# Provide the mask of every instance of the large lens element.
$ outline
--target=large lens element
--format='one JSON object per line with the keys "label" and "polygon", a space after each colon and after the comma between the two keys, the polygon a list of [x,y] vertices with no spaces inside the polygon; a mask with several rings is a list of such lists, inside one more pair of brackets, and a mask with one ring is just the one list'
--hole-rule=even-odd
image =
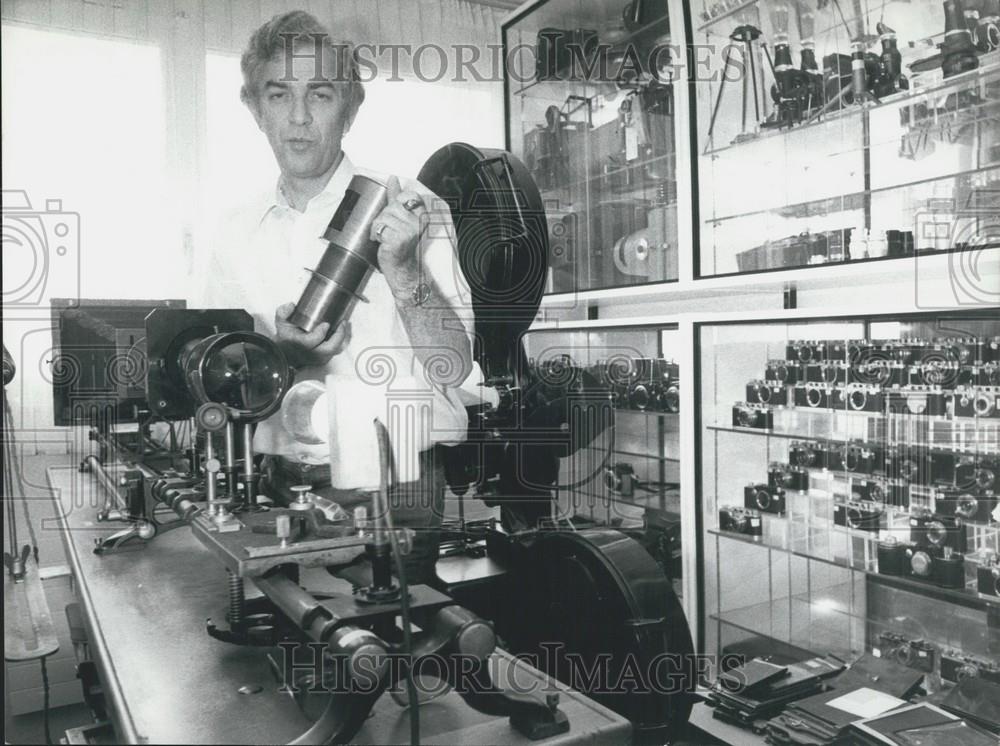
{"label": "large lens element", "polygon": [[181,363],[186,383],[191,393],[199,403],[215,402],[227,407],[235,419],[245,422],[263,420],[276,411],[288,387],[290,372],[284,356],[274,343],[264,336],[250,332],[234,332],[213,335],[199,341],[182,354]]}

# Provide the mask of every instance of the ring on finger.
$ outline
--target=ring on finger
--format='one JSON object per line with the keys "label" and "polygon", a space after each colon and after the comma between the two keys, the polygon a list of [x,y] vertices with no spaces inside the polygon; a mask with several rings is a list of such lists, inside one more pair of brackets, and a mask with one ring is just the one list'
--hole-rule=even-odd
{"label": "ring on finger", "polygon": [[422,200],[418,197],[413,197],[406,200],[403,205],[406,210],[411,212],[424,204]]}

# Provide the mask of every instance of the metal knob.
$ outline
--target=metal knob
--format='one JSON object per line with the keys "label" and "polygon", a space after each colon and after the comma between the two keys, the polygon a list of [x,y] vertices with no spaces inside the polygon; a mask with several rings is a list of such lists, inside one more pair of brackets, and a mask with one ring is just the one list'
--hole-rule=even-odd
{"label": "metal knob", "polygon": [[291,534],[291,523],[289,515],[278,515],[276,519],[276,533],[280,541],[280,545],[283,549],[288,546],[288,540]]}

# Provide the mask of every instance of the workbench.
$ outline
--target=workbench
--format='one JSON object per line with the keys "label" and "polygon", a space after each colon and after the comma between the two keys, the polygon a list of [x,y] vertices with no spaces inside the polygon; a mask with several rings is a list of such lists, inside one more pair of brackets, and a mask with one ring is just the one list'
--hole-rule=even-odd
{"label": "workbench", "polygon": [[[132,550],[95,556],[94,540],[116,531],[121,524],[96,522],[96,512],[104,498],[95,479],[71,465],[47,470],[62,536],[89,638],[91,654],[100,671],[108,707],[121,741],[130,743],[285,743],[295,738],[310,725],[288,693],[282,692],[266,656],[271,649],[238,646],[212,639],[205,631],[206,618],[224,621],[227,581],[224,566],[195,538],[186,526],[164,533]],[[569,733],[534,743],[513,729],[507,720],[473,711],[454,691],[420,706],[421,738],[428,743],[483,744],[517,744],[628,743],[632,729],[628,721],[583,695],[551,680],[524,663],[498,650],[493,661],[498,686],[514,674],[519,687],[537,685],[539,691],[559,691],[560,707],[570,722]],[[355,738],[356,743],[409,743],[409,712],[386,694]],[[312,581],[340,582],[320,570],[302,574],[302,584],[313,590]]]}

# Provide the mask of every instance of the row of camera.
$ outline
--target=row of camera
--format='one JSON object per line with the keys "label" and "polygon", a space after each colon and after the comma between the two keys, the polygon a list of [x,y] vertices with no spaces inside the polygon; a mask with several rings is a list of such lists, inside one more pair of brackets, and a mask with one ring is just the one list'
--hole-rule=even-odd
{"label": "row of camera", "polygon": [[914,640],[892,631],[888,631],[879,634],[873,646],[873,653],[881,658],[895,662],[915,670],[930,673],[937,672],[942,679],[956,684],[964,679],[979,677],[1000,685],[1000,664],[972,656],[965,655],[959,651],[951,649],[940,649],[932,643],[920,639]]}
{"label": "row of camera", "polygon": [[[922,510],[909,515],[910,539],[904,542],[891,535],[877,542],[877,572],[885,575],[910,578],[945,588],[960,590],[966,587],[964,563],[968,549],[966,523],[960,518],[935,513],[929,510]],[[745,506],[719,506],[719,530],[758,538],[763,535],[763,516],[765,512],[776,513],[780,503],[775,500],[773,490],[759,490],[760,485],[750,485],[745,490]],[[835,506],[834,523],[845,527],[853,525],[877,532],[881,516],[881,508],[872,503],[866,506],[839,504]],[[1000,563],[995,554],[989,553],[976,567],[976,591],[983,596],[1000,597]],[[762,501],[769,506],[767,512],[756,508]]]}
{"label": "row of camera", "polygon": [[771,387],[809,383],[830,385],[851,384],[892,389],[910,386],[923,386],[951,389],[979,386],[1000,386],[1000,364],[994,362],[979,364],[962,364],[946,361],[933,361],[916,364],[906,364],[883,360],[869,360],[854,364],[832,361],[805,363],[777,359],[768,361],[762,381]]}
{"label": "row of camera", "polygon": [[797,407],[805,409],[945,418],[968,418],[1000,420],[1000,387],[963,388],[950,392],[931,387],[912,386],[898,389],[886,390],[878,386],[803,384],[788,387],[753,381],[747,384],[747,401],[735,403],[732,410],[732,426],[760,429],[774,429],[774,408]]}
{"label": "row of camera", "polygon": [[943,337],[931,340],[917,338],[896,340],[801,340],[789,341],[786,345],[785,361],[799,363],[840,362],[855,366],[872,361],[881,361],[909,366],[948,362],[960,365],[979,365],[991,363],[1000,363],[1000,336],[984,337]]}
{"label": "row of camera", "polygon": [[583,370],[608,390],[612,404],[617,409],[671,413],[679,412],[680,383],[678,363],[661,358],[636,358],[620,357],[600,361],[581,369],[565,354],[541,363],[537,369],[543,384],[556,385],[577,375],[578,371]]}

